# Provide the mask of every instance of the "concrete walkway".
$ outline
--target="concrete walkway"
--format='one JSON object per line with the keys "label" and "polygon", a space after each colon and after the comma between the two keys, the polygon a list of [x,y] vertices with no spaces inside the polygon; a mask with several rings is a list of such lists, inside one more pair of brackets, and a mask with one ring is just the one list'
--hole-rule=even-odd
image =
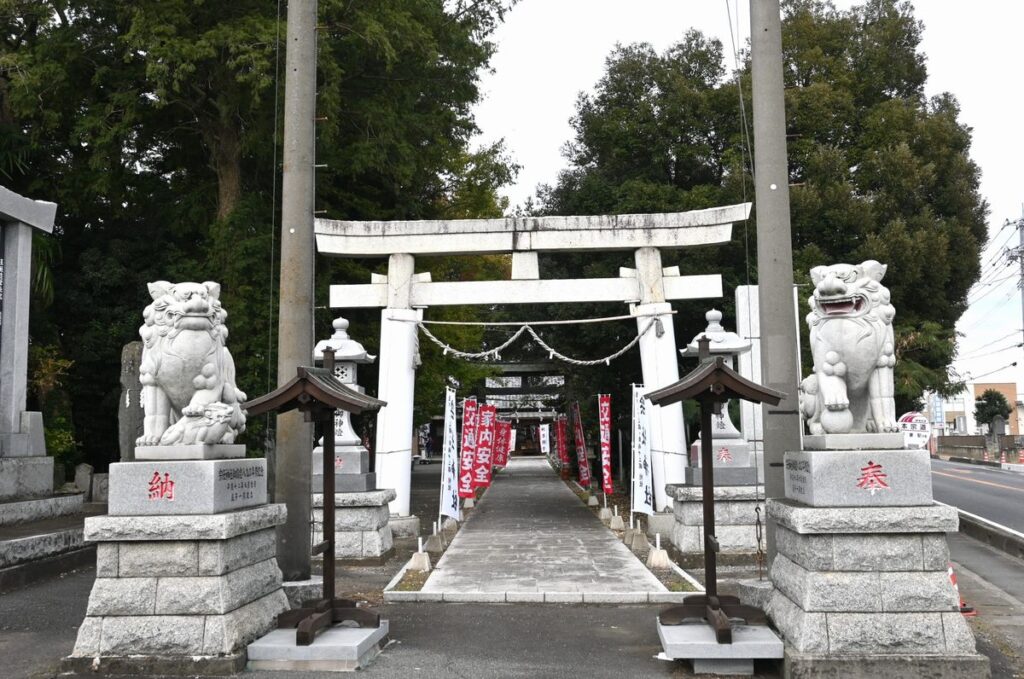
{"label": "concrete walkway", "polygon": [[683,593],[672,593],[613,535],[557,476],[545,459],[514,458],[495,480],[426,581],[417,600],[498,602],[617,603],[663,602],[676,600]]}

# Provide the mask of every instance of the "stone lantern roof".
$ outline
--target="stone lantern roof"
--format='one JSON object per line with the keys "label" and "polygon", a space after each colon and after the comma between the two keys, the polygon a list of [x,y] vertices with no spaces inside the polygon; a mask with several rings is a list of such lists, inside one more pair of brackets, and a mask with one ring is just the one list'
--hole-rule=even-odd
{"label": "stone lantern roof", "polygon": [[335,362],[350,362],[358,364],[371,364],[376,357],[368,354],[362,344],[350,338],[347,332],[349,321],[341,316],[333,320],[334,333],[331,337],[316,344],[313,350],[313,360],[318,361],[323,359],[324,349],[329,347],[335,349]]}
{"label": "stone lantern roof", "polygon": [[702,338],[707,337],[709,341],[709,351],[711,355],[730,355],[735,356],[750,350],[751,342],[741,337],[736,333],[725,329],[721,323],[723,316],[722,312],[712,308],[705,315],[708,324],[706,329],[696,335],[686,348],[679,351],[683,357],[698,357],[698,343]]}

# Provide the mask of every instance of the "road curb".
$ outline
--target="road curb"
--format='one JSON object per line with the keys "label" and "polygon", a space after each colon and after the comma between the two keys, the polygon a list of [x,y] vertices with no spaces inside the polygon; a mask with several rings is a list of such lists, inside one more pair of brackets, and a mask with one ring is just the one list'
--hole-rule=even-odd
{"label": "road curb", "polygon": [[[972,458],[952,456],[946,461],[958,463],[962,463],[999,468],[1001,463],[997,460],[979,460]],[[935,457],[932,459],[943,459],[941,458]]]}
{"label": "road curb", "polygon": [[1024,534],[981,517],[962,510],[958,509],[959,521],[959,532],[983,542],[1015,558],[1024,560]]}

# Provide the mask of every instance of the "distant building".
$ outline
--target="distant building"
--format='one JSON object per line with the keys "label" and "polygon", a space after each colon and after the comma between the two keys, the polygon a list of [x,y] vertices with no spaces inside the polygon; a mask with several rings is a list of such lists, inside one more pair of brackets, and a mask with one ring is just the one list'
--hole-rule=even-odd
{"label": "distant building", "polygon": [[1024,430],[1024,405],[1016,383],[986,383],[968,383],[963,391],[952,397],[945,398],[933,393],[925,393],[924,398],[924,406],[922,412],[932,424],[935,435],[975,435],[988,433],[988,427],[977,423],[974,416],[975,403],[986,390],[995,390],[1004,395],[1012,408],[1007,420],[1007,435],[1019,436]]}

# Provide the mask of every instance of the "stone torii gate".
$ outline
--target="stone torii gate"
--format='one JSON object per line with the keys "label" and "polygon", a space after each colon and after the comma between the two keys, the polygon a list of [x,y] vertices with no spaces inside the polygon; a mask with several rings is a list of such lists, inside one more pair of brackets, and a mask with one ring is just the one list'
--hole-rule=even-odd
{"label": "stone torii gate", "polygon": [[[644,333],[639,342],[644,383],[650,391],[673,383],[679,379],[670,301],[722,297],[722,284],[720,275],[681,276],[677,267],[662,267],[661,251],[730,241],[732,224],[749,216],[751,205],[747,203],[682,213],[410,221],[343,221],[317,219],[315,223],[316,247],[321,254],[348,257],[389,257],[388,275],[373,275],[370,284],[332,285],[329,304],[333,308],[382,308],[378,397],[389,404],[379,412],[375,452],[378,486],[394,488],[398,496],[389,506],[393,515],[409,516],[414,381],[418,349],[417,322],[422,320],[422,309],[431,306],[534,303],[627,302],[641,333],[653,317],[664,318],[657,331]],[[681,403],[651,410],[652,456],[657,511],[670,508],[664,485],[683,481],[686,455]],[[636,268],[621,268],[619,278],[541,280],[539,276],[538,253],[549,252],[634,250]],[[478,255],[482,254],[512,254],[511,280],[463,282],[433,282],[429,273],[415,273],[415,255]]]}
{"label": "stone torii gate", "polygon": [[[45,449],[30,450],[34,445],[32,437],[41,438],[42,432],[39,423],[30,424],[25,412],[27,380],[28,330],[31,282],[31,259],[33,230],[37,229],[50,234],[53,229],[57,205],[51,202],[31,200],[0,186],[0,416],[0,457],[45,457]],[[52,471],[39,476],[39,483],[23,490],[28,494],[48,494],[52,486]],[[38,431],[26,431],[30,427],[36,427]]]}

